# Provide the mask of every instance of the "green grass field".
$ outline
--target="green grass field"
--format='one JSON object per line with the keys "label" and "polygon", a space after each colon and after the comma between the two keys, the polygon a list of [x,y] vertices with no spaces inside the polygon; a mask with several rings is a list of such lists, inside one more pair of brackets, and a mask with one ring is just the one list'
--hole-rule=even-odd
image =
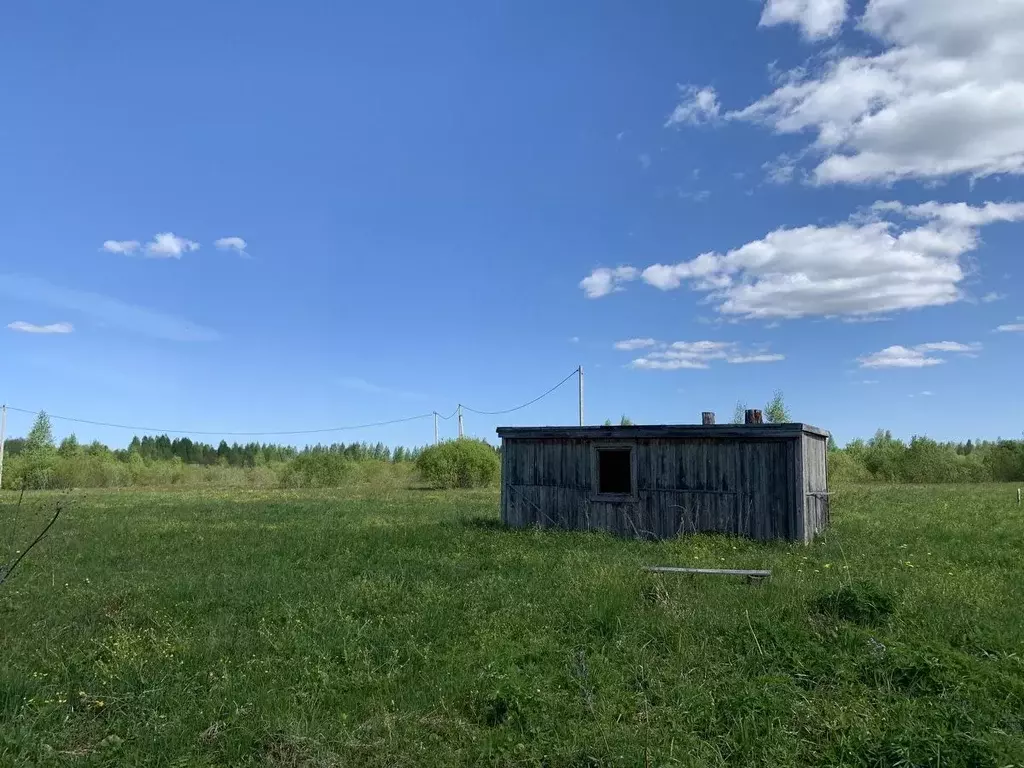
{"label": "green grass field", "polygon": [[[498,525],[496,492],[367,491],[79,492],[60,522],[0,591],[0,765],[239,766],[437,766],[460,765],[1024,766],[1024,513],[1009,486],[889,487],[843,489],[834,497],[833,526],[813,547],[702,536],[657,543],[616,540],[604,534],[504,530]],[[656,576],[639,570],[644,563],[773,569],[772,581],[759,586],[731,577]],[[29,494],[21,510],[16,549],[51,515],[55,494]],[[15,496],[3,495],[1,535],[11,534]]]}

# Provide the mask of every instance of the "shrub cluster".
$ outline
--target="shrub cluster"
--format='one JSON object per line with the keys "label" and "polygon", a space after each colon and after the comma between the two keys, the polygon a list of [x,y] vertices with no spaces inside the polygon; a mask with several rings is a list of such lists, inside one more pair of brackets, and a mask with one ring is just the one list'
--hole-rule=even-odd
{"label": "shrub cluster", "polygon": [[940,443],[928,438],[915,436],[907,443],[893,437],[890,432],[879,430],[869,441],[855,440],[842,449],[833,448],[828,455],[829,480],[834,482],[952,483],[1007,482],[1024,480],[1024,440],[1008,440],[953,443]]}
{"label": "shrub cluster", "polygon": [[474,439],[462,438],[457,440],[447,441],[424,449],[416,461],[417,468],[423,480],[433,487],[442,489],[483,487],[495,484],[498,480],[500,472],[500,459],[497,450],[484,441]]}
{"label": "shrub cluster", "polygon": [[335,453],[317,453],[309,452],[297,456],[285,465],[281,475],[281,485],[290,488],[321,488],[342,486],[351,475],[354,462],[343,454]]}

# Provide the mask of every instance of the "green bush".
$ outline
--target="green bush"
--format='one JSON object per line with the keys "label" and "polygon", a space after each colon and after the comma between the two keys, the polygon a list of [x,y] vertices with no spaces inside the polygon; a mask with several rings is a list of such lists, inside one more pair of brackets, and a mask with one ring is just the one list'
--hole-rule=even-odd
{"label": "green bush", "polygon": [[311,452],[298,455],[286,464],[280,475],[281,479],[280,483],[283,487],[294,488],[317,488],[338,487],[344,485],[351,475],[353,462],[341,454],[325,452]]}
{"label": "green bush", "polygon": [[118,461],[111,456],[95,456],[79,453],[68,457],[58,459],[53,467],[51,488],[100,488],[123,487],[131,484],[131,476],[126,463]]}
{"label": "green bush", "polygon": [[999,481],[1015,481],[1024,480],[1024,441],[1015,441],[1001,440],[989,449],[983,460],[988,475],[993,479]]}
{"label": "green bush", "polygon": [[828,479],[830,483],[848,483],[869,482],[875,479],[865,465],[849,452],[841,450],[832,450],[827,453],[827,463]]}
{"label": "green bush", "polygon": [[424,481],[436,488],[467,488],[488,486],[497,482],[500,472],[500,460],[497,451],[485,441],[465,438],[447,441],[423,450],[416,462],[417,470]]}

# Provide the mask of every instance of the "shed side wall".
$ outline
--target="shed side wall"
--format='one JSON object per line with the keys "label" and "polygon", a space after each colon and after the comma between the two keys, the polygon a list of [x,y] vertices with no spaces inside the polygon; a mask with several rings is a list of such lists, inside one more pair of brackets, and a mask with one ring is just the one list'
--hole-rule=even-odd
{"label": "shed side wall", "polygon": [[503,442],[502,515],[504,522],[515,527],[534,524],[575,529],[602,529],[626,536],[659,538],[704,531],[730,533],[758,539],[794,538],[804,513],[802,487],[795,464],[802,451],[799,439],[740,440],[667,440],[663,439],[607,440],[617,445],[631,443],[636,453],[636,500],[611,502],[595,500],[592,486],[594,450],[603,440],[506,438]]}

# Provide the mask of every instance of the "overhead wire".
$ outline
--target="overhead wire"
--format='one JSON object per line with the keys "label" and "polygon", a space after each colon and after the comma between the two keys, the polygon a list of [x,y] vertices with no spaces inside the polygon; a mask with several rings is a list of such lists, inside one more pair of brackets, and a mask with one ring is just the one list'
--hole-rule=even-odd
{"label": "overhead wire", "polygon": [[541,395],[521,405],[508,409],[493,411],[487,411],[477,410],[461,404],[461,409],[480,415],[501,415],[518,411],[531,405],[548,396],[575,376],[579,374],[579,368],[577,368],[553,387]]}
{"label": "overhead wire", "polygon": [[[436,416],[443,420],[449,420],[455,417],[460,409],[479,415],[502,415],[521,410],[541,400],[554,392],[579,373],[578,367],[555,385],[534,399],[512,408],[492,411],[478,410],[465,405],[460,405],[450,414],[446,416],[435,411],[402,418],[363,424],[299,430],[265,431],[212,431],[159,428],[99,421],[48,413],[49,418],[61,421],[109,428],[129,430],[140,433],[233,437],[268,437],[308,435],[365,429],[409,422]],[[39,412],[7,405],[8,410],[29,415],[35,415]]]}
{"label": "overhead wire", "polygon": [[[372,423],[303,430],[248,432],[229,432],[190,430],[172,430],[95,421],[53,414],[47,414],[51,419],[111,428],[131,430],[138,432],[187,435],[247,437],[303,435],[355,430],[407,422],[432,417],[432,412],[408,417]],[[10,410],[31,415],[37,412],[10,406],[6,407]]]}

